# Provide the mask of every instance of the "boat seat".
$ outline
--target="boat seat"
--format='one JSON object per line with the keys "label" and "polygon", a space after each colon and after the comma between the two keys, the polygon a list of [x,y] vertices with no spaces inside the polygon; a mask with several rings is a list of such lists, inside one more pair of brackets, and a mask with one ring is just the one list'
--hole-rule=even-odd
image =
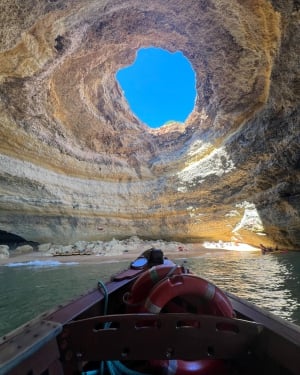
{"label": "boat seat", "polygon": [[65,326],[68,337],[68,347],[64,348],[67,352],[80,353],[82,360],[130,360],[173,359],[196,360],[208,358],[230,359],[248,351],[255,340],[263,330],[263,326],[254,322],[216,316],[189,314],[191,313],[175,314],[164,313],[160,314],[133,314],[100,316],[72,322]]}

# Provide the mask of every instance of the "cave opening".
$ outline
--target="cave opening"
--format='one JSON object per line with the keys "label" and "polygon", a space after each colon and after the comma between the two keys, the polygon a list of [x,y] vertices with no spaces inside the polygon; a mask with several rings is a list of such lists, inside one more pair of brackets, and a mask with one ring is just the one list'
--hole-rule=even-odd
{"label": "cave opening", "polygon": [[151,47],[145,48],[141,48],[137,51],[135,60],[132,65],[120,69],[116,74],[116,78],[122,90],[132,112],[144,123],[152,128],[157,128],[170,123],[177,122],[184,123],[193,110],[196,102],[196,74],[189,59],[181,51],[171,52],[161,48]]}
{"label": "cave opening", "polygon": [[27,244],[33,246],[33,248],[36,248],[38,244],[37,242],[32,241],[28,241],[24,238],[13,233],[8,232],[1,230],[0,231],[0,245],[5,245],[9,246],[10,250],[14,250],[16,247]]}
{"label": "cave opening", "polygon": [[19,243],[26,242],[26,240],[20,236],[17,235],[12,233],[1,230],[0,231],[0,245],[12,243]]}

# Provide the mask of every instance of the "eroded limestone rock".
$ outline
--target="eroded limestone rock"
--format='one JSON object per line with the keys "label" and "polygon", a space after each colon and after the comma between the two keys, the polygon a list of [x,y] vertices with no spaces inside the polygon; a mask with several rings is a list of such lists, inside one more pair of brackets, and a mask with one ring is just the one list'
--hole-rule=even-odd
{"label": "eroded limestone rock", "polygon": [[[237,240],[255,245],[261,243],[296,248],[300,246],[300,215],[299,39],[299,2],[290,0],[249,0],[230,2],[223,0],[176,1],[94,0],[23,1],[22,6],[15,0],[4,0],[0,8],[0,229],[40,243],[69,244],[81,241],[109,240],[137,235],[144,238],[189,241]],[[151,45],[174,51],[181,50],[191,61],[197,76],[197,101],[193,112],[183,126],[175,124],[156,130],[150,129],[132,114],[115,78],[116,70],[133,62],[137,48]],[[256,223],[244,222],[250,204]]]}
{"label": "eroded limestone rock", "polygon": [[4,259],[9,258],[10,254],[9,253],[9,246],[5,245],[0,245],[0,260],[1,258]]}
{"label": "eroded limestone rock", "polygon": [[33,248],[31,245],[25,244],[26,245],[17,246],[15,250],[13,252],[14,255],[20,255],[25,254],[32,253],[34,249]]}

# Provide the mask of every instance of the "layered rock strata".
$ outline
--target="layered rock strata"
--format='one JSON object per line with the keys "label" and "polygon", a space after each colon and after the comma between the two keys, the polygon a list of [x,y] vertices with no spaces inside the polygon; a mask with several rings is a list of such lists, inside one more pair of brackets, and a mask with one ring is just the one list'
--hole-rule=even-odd
{"label": "layered rock strata", "polygon": [[[16,0],[4,0],[0,8],[0,230],[15,234],[29,241],[69,244],[79,240],[107,240],[137,235],[143,238],[187,241],[222,240],[300,248],[300,214],[299,37],[299,2],[290,0],[247,0],[230,2],[223,0],[176,1],[100,0],[24,0],[21,6]],[[197,99],[194,110],[184,125],[175,124],[155,130],[149,128],[133,115],[115,78],[117,70],[132,63],[139,47],[156,46],[172,51],[181,50],[191,62],[197,77]]]}

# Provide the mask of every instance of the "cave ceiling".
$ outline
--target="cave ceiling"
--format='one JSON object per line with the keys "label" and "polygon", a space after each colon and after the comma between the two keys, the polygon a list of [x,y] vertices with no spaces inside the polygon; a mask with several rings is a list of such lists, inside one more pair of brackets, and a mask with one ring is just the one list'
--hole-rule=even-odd
{"label": "cave ceiling", "polygon": [[[69,243],[81,239],[87,240],[121,238],[137,235],[144,238],[189,241],[218,240],[268,244],[300,249],[300,213],[299,38],[299,1],[238,0],[229,2],[224,0],[174,1],[100,0],[26,0],[22,1],[4,0],[0,5],[0,229],[37,242]],[[197,98],[194,109],[184,124],[173,124],[152,130],[131,112],[115,77],[119,69],[132,63],[139,47],[155,46],[171,51],[182,51],[190,61],[196,73],[197,85]]]}

